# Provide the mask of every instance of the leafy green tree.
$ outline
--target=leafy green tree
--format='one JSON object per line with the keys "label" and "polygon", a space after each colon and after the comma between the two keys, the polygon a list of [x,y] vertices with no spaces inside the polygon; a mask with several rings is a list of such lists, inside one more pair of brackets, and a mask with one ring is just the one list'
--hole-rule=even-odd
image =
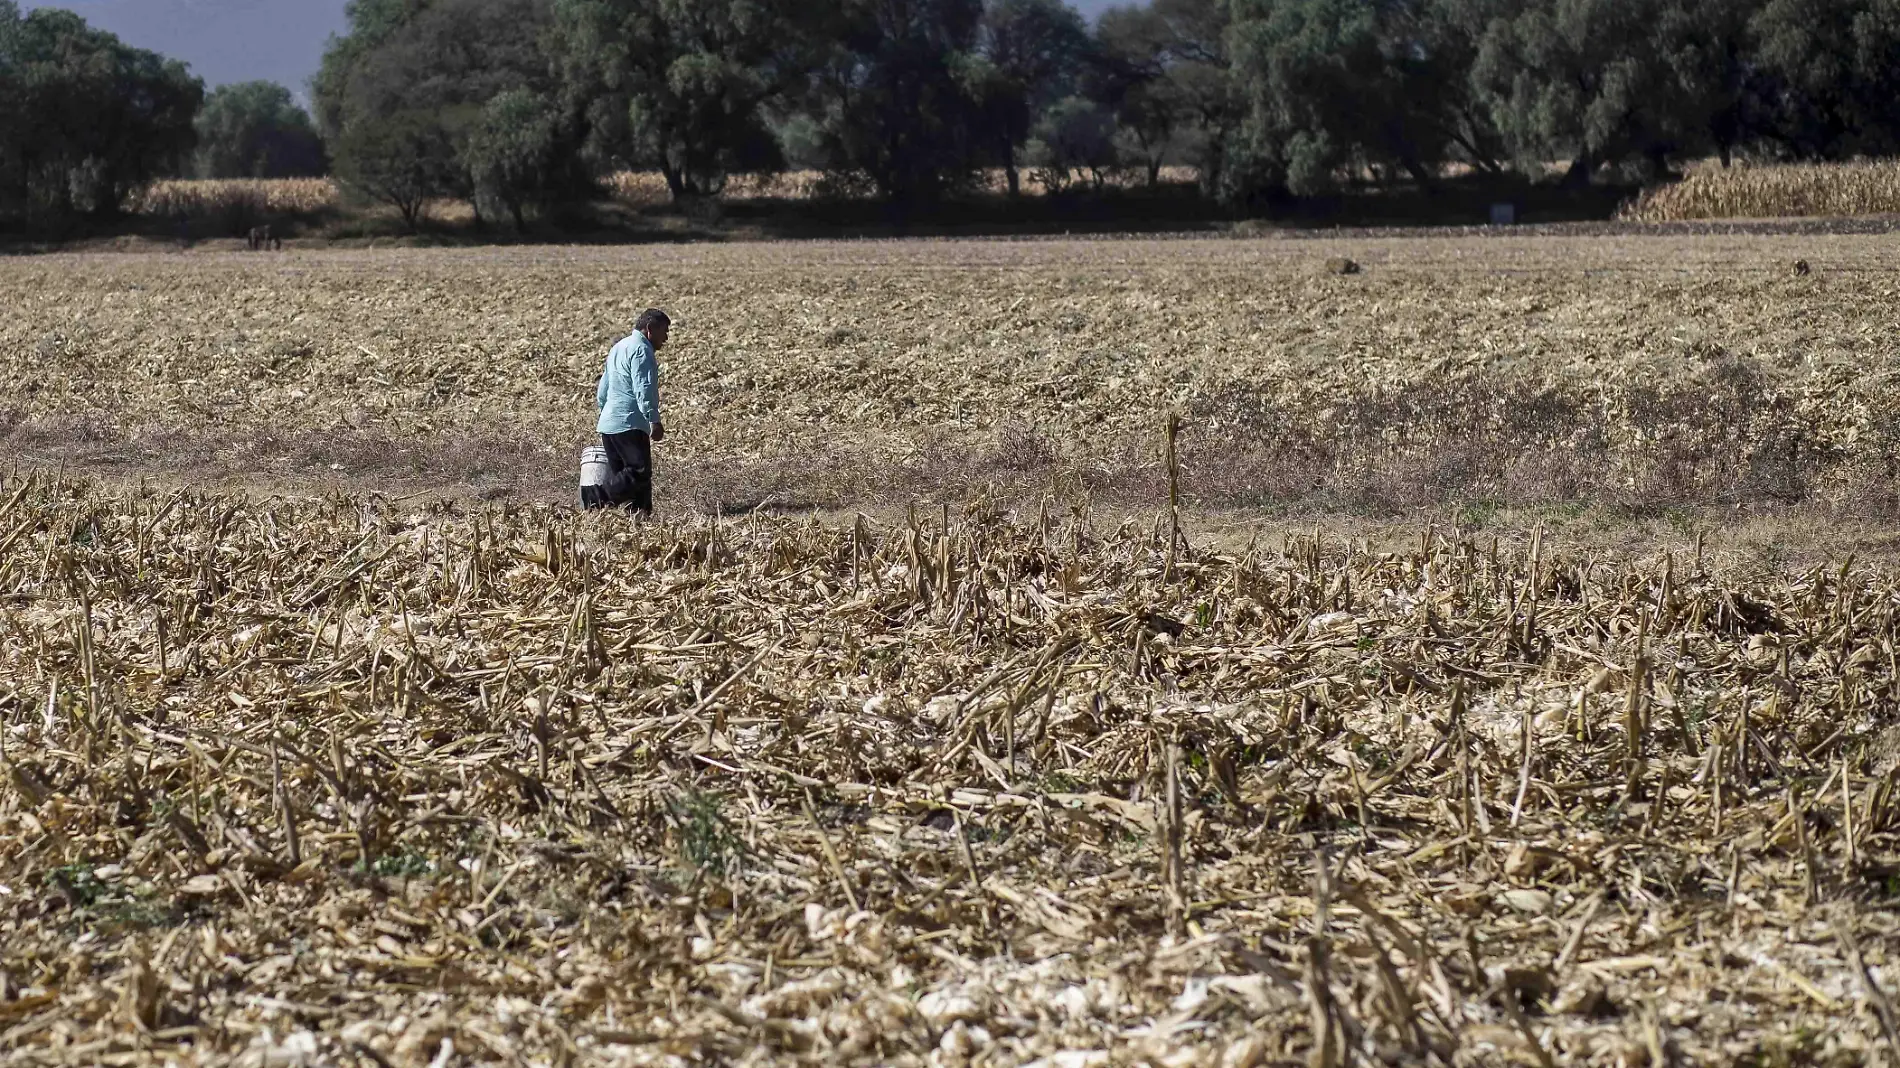
{"label": "leafy green tree", "polygon": [[1856,133],[1861,124],[1857,87],[1856,49],[1845,46],[1856,39],[1856,26],[1866,6],[1857,0],[1768,0],[1752,21],[1758,61],[1776,83],[1771,136],[1797,158],[1837,157],[1853,151],[1860,139]]}
{"label": "leafy green tree", "polygon": [[1429,0],[1235,0],[1229,42],[1249,108],[1246,130],[1256,171],[1272,182],[1277,172],[1290,192],[1307,195],[1330,187],[1344,171],[1365,171],[1381,181],[1402,175],[1425,188],[1435,184],[1442,165],[1457,149],[1482,169],[1496,169],[1485,135],[1472,127],[1465,74],[1470,53],[1465,36]]}
{"label": "leafy green tree", "polygon": [[1548,159],[1569,160],[1565,178],[1570,185],[1587,182],[1604,166],[1635,163],[1660,173],[1671,156],[1703,148],[1724,102],[1719,65],[1702,61],[1709,53],[1705,27],[1671,0],[1535,0],[1507,5],[1498,0],[1467,0],[1486,20],[1471,72],[1472,87],[1484,103],[1513,155],[1538,168]]}
{"label": "leafy green tree", "polygon": [[1171,78],[1167,28],[1160,14],[1151,6],[1109,8],[1097,20],[1091,52],[1094,60],[1087,79],[1088,95],[1114,111],[1117,154],[1141,164],[1150,187],[1159,184],[1161,170],[1169,158],[1180,151],[1180,133],[1191,121],[1190,107],[1177,83]]}
{"label": "leafy green tree", "polygon": [[410,233],[417,231],[426,202],[453,189],[459,177],[454,147],[437,115],[418,109],[404,109],[376,117],[374,121],[359,120],[346,122],[335,144],[337,178],[361,194],[396,209]]}
{"label": "leafy green tree", "polygon": [[295,103],[288,89],[273,82],[257,81],[222,86],[211,92],[195,122],[198,140],[194,169],[201,178],[271,178],[322,175],[327,167],[322,144],[308,113]]}
{"label": "leafy green tree", "polygon": [[331,41],[313,85],[316,116],[340,181],[359,195],[395,208],[409,232],[417,230],[426,202],[458,190],[455,142],[459,121],[469,109],[459,94],[449,95],[449,80],[434,76],[427,53],[427,30],[416,24],[432,15],[428,0],[352,0],[347,9],[352,31]]}
{"label": "leafy green tree", "polygon": [[[574,195],[584,183],[578,164],[579,121],[552,105],[558,87],[543,45],[552,27],[552,12],[546,0],[353,0],[348,9],[352,32],[333,40],[314,84],[318,122],[332,148],[339,177],[359,192],[394,206],[411,229],[419,222],[421,205],[434,196],[468,197],[480,214],[484,203],[498,203],[515,215],[531,201]],[[521,115],[532,97],[533,128],[503,137],[497,126]],[[543,171],[526,177],[518,169],[532,159]]]}
{"label": "leafy green tree", "polygon": [[339,138],[351,111],[363,109],[362,93],[351,84],[367,61],[401,34],[410,23],[429,6],[430,0],[347,0],[345,7],[348,33],[330,38],[318,71],[312,78],[313,115],[324,142],[334,145]]}
{"label": "leafy green tree", "polygon": [[517,232],[525,229],[524,208],[547,193],[548,176],[557,170],[551,158],[557,148],[558,117],[549,101],[528,89],[514,89],[498,94],[486,104],[474,125],[467,131],[462,156],[472,175],[477,200],[493,199],[510,214]]}
{"label": "leafy green tree", "polygon": [[1151,0],[1147,25],[1162,41],[1156,52],[1165,81],[1157,87],[1175,119],[1175,135],[1183,144],[1186,157],[1198,166],[1203,188],[1215,194],[1239,184],[1231,181],[1230,159],[1240,140],[1249,109],[1228,48],[1231,19],[1231,0]]}
{"label": "leafy green tree", "polygon": [[1099,191],[1118,167],[1120,156],[1115,141],[1116,125],[1114,112],[1102,103],[1077,96],[1069,96],[1046,108],[1034,127],[1028,154],[1037,178],[1053,193],[1071,189],[1083,175]]}
{"label": "leafy green tree", "polygon": [[158,176],[179,173],[194,144],[193,119],[204,98],[203,84],[180,63],[124,44],[114,35],[94,29],[72,12],[42,7],[22,16],[14,3],[0,7],[0,73],[8,87],[0,114],[6,133],[0,176],[10,187],[0,197],[31,217],[66,216],[81,212],[99,216],[117,215],[128,192]]}
{"label": "leafy green tree", "polygon": [[765,119],[766,108],[795,88],[810,62],[809,7],[794,0],[554,0],[553,38],[565,100],[587,117],[589,155],[606,165],[658,167],[675,198],[717,194],[731,173],[777,169],[783,163]]}
{"label": "leafy green tree", "polygon": [[1674,0],[1665,6],[1661,28],[1662,39],[1673,43],[1666,56],[1674,79],[1681,85],[1690,126],[1700,118],[1706,143],[1715,150],[1726,168],[1738,147],[1759,140],[1772,124],[1773,82],[1760,65],[1751,23],[1763,0]]}
{"label": "leafy green tree", "polygon": [[1855,154],[1889,154],[1900,150],[1900,0],[1765,0],[1751,21],[1757,64],[1766,85],[1761,134],[1783,154],[1797,158],[1838,158]]}
{"label": "leafy green tree", "polygon": [[1445,137],[1450,141],[1452,158],[1488,175],[1497,176],[1506,172],[1510,157],[1509,148],[1491,113],[1489,100],[1476,91],[1471,76],[1483,35],[1498,9],[1498,0],[1419,0],[1413,14],[1422,39],[1419,45],[1430,59],[1425,90],[1441,109]]}
{"label": "leafy green tree", "polygon": [[820,145],[830,170],[844,176],[861,176],[901,215],[969,183],[988,140],[982,129],[981,87],[988,72],[976,53],[982,10],[980,0],[841,0],[821,28],[830,46],[812,79],[806,106],[818,127]]}
{"label": "leafy green tree", "polygon": [[976,53],[981,62],[974,68],[982,125],[990,134],[992,156],[1005,170],[1009,195],[1016,197],[1020,191],[1018,152],[1029,138],[1038,116],[1072,91],[1090,56],[1091,42],[1080,16],[1062,0],[989,0],[980,21]]}
{"label": "leafy green tree", "polygon": [[19,41],[21,16],[16,0],[0,0],[0,221],[23,212],[26,201],[26,182],[20,154],[16,148],[23,135],[26,117],[21,106],[24,94],[19,66],[21,61]]}
{"label": "leafy green tree", "polygon": [[1230,40],[1250,108],[1249,131],[1265,158],[1269,180],[1302,195],[1329,188],[1337,171],[1369,152],[1400,159],[1416,178],[1426,179],[1424,158],[1436,151],[1421,143],[1404,112],[1402,60],[1387,53],[1388,27],[1381,24],[1385,13],[1371,0],[1239,0]]}

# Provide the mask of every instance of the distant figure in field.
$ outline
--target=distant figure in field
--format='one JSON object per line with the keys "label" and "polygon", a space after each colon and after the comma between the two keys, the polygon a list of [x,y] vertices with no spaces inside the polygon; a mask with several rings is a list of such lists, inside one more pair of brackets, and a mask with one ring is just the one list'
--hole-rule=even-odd
{"label": "distant figure in field", "polygon": [[248,246],[251,251],[260,251],[270,249],[281,250],[282,246],[281,239],[274,236],[270,226],[252,227],[249,233],[248,240]]}
{"label": "distant figure in field", "polygon": [[612,347],[597,387],[598,430],[608,457],[608,475],[600,488],[605,504],[631,508],[647,516],[652,513],[652,443],[665,440],[659,404],[657,353],[667,343],[671,319],[662,310],[650,308],[641,313],[634,324],[634,332]]}

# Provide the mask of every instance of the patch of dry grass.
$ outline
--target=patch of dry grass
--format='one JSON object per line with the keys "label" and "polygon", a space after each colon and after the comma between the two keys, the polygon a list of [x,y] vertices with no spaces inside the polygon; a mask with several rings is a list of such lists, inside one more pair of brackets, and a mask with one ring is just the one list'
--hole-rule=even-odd
{"label": "patch of dry grass", "polygon": [[[160,180],[132,196],[126,208],[132,213],[163,218],[195,218],[242,215],[310,215],[336,208],[344,201],[343,189],[331,178],[300,179]],[[817,171],[793,171],[777,174],[734,174],[718,198],[727,201],[759,198],[810,199],[827,194],[826,176]],[[671,197],[662,174],[645,171],[620,171],[605,177],[603,184],[609,197],[634,207],[656,207],[670,203]],[[435,219],[460,220],[471,216],[471,209],[463,201],[445,200],[431,205],[429,215]],[[1006,181],[1002,170],[984,173],[981,187],[992,194],[1006,191]],[[1169,183],[1192,182],[1195,176],[1190,168],[1165,167],[1161,178]],[[1023,190],[1031,196],[1042,195],[1047,189],[1028,171],[1023,172]],[[1146,179],[1131,172],[1115,175],[1113,184],[1127,188]]]}

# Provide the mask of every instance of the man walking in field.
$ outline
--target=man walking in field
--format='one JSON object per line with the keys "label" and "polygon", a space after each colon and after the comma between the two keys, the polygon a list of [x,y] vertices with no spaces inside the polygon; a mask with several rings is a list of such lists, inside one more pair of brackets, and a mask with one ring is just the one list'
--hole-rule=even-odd
{"label": "man walking in field", "polygon": [[664,440],[665,433],[659,410],[657,351],[667,343],[671,320],[664,311],[649,308],[636,319],[634,332],[612,347],[597,387],[598,430],[608,457],[608,474],[600,489],[605,503],[631,508],[649,516],[652,511],[652,443]]}

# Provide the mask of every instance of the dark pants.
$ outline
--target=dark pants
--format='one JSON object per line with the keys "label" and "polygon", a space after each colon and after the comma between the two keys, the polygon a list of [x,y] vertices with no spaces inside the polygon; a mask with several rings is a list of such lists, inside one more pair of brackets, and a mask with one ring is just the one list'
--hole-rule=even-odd
{"label": "dark pants", "polygon": [[609,473],[601,489],[606,504],[631,508],[645,514],[652,513],[652,463],[650,442],[647,431],[633,430],[626,433],[601,436],[608,458]]}

